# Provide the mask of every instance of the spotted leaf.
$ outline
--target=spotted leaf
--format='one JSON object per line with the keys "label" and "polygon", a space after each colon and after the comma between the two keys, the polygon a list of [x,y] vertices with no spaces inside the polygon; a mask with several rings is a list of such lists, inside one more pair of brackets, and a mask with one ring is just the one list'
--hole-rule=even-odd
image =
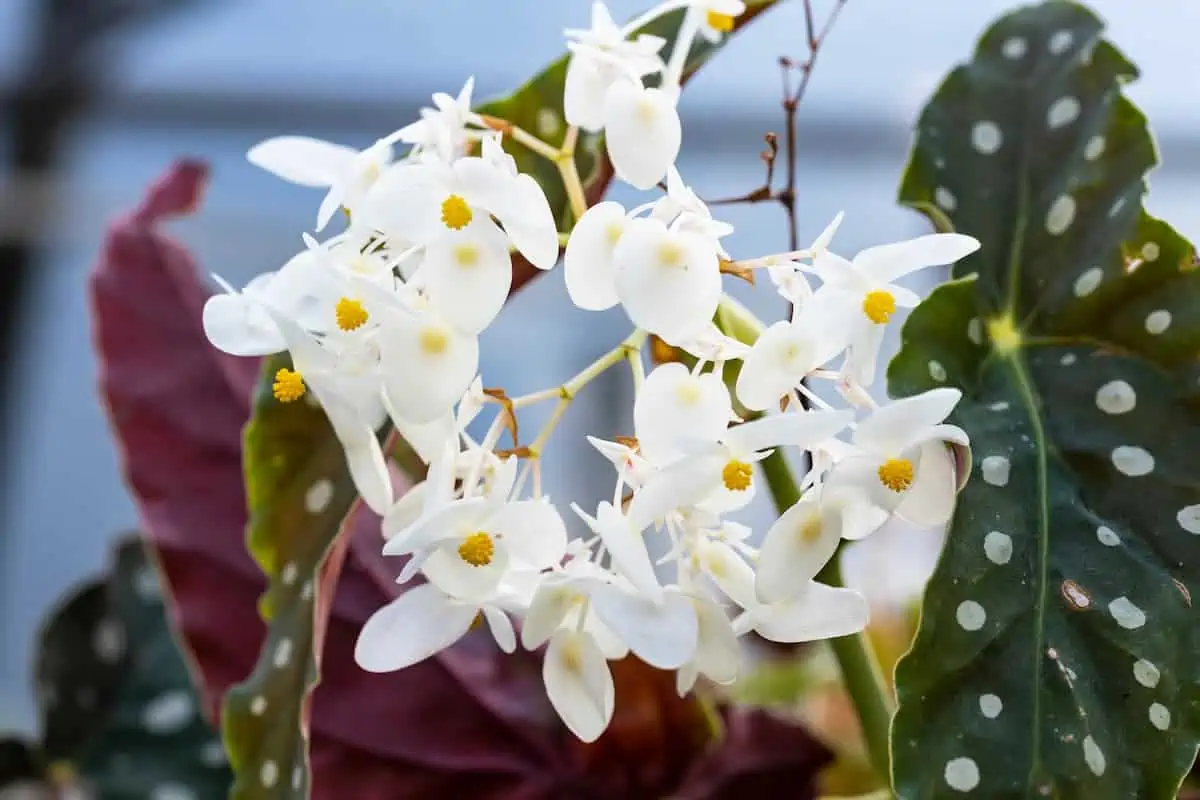
{"label": "spotted leaf", "polygon": [[1191,244],[1143,211],[1144,175],[1157,158],[1144,118],[1120,90],[1137,71],[1108,41],[1096,16],[1074,3],[1050,2],[1005,15],[981,39],[973,60],[950,74],[920,118],[915,146],[900,200],[981,241],[982,250],[954,267],[961,279],[938,289],[912,314],[888,377],[893,394],[906,395],[946,384],[961,387],[965,395],[951,421],[968,430],[975,459],[938,566],[927,590],[920,633],[896,674],[899,707],[893,729],[894,782],[901,798],[957,797],[972,791],[984,797],[1172,798],[1195,755],[1200,729],[1200,636],[1192,597],[1200,590],[1200,390],[1200,278]]}
{"label": "spotted leaf", "polygon": [[168,623],[157,574],[139,538],[129,538],[118,546],[114,567],[106,582],[107,620],[88,640],[100,661],[124,664],[114,701],[95,731],[71,756],[78,772],[104,799],[133,800],[146,797],[203,798],[222,796],[227,792],[232,778],[219,737],[204,717],[186,665]]}

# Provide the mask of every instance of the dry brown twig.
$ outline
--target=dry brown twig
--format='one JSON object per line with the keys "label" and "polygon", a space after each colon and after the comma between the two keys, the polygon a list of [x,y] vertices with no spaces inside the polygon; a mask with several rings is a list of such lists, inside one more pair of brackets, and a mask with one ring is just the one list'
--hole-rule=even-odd
{"label": "dry brown twig", "polygon": [[[799,249],[796,207],[797,159],[797,112],[809,86],[814,68],[823,45],[848,0],[834,0],[834,5],[820,30],[816,28],[811,0],[803,0],[808,55],[802,61],[785,56],[779,58],[782,75],[782,95],[781,104],[784,114],[784,186],[778,190],[774,188],[776,165],[779,153],[779,137],[774,133],[765,134],[766,149],[759,154],[767,169],[764,183],[756,189],[739,196],[711,201],[708,205],[725,205],[747,203],[777,202],[783,207],[788,218],[789,250]],[[799,73],[799,80],[792,86],[792,73]]]}

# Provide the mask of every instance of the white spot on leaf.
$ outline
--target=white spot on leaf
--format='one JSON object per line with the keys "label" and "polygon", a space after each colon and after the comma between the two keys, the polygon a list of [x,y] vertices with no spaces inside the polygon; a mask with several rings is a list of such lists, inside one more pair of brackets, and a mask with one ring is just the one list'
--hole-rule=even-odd
{"label": "white spot on leaf", "polygon": [[250,704],[250,711],[253,716],[261,716],[266,711],[267,703],[265,697],[258,695],[253,698]]}
{"label": "white spot on leaf", "polygon": [[1136,402],[1136,393],[1129,383],[1123,380],[1114,380],[1103,385],[1097,390],[1095,401],[1098,408],[1105,413],[1114,415],[1126,413],[1134,409]]}
{"label": "white spot on leaf", "polygon": [[1076,120],[1080,111],[1080,103],[1074,96],[1064,96],[1055,101],[1050,107],[1047,113],[1047,125],[1053,130],[1070,124]]}
{"label": "white spot on leaf", "polygon": [[1007,401],[999,401],[994,403],[993,403],[988,406],[989,410],[996,412],[1003,412],[1008,410],[1010,406]]}
{"label": "white spot on leaf", "polygon": [[1185,506],[1177,512],[1176,518],[1179,525],[1186,531],[1192,534],[1200,535],[1200,504]]}
{"label": "white spot on leaf", "polygon": [[1146,475],[1153,471],[1155,463],[1153,456],[1146,449],[1136,446],[1118,446],[1111,452],[1111,459],[1114,466],[1119,472],[1131,477],[1138,477]]}
{"label": "white spot on leaf", "polygon": [[1075,282],[1073,287],[1074,293],[1077,297],[1083,297],[1090,294],[1098,288],[1104,277],[1103,270],[1098,267],[1091,267],[1079,276]]}
{"label": "white spot on leaf", "polygon": [[1106,759],[1102,751],[1091,735],[1084,737],[1083,746],[1084,758],[1090,770],[1097,776],[1102,776],[1106,769]]}
{"label": "white spot on leaf", "polygon": [[1165,706],[1160,703],[1155,702],[1149,707],[1148,714],[1151,724],[1156,728],[1160,730],[1166,730],[1170,726],[1171,718],[1170,712]]}
{"label": "white spot on leaf", "polygon": [[977,152],[986,155],[991,155],[998,151],[1001,146],[1003,138],[1000,129],[993,121],[980,121],[973,126],[971,135],[972,145]]}
{"label": "white spot on leaf", "polygon": [[1111,219],[1117,216],[1123,208],[1126,202],[1126,198],[1122,196],[1115,201],[1111,207],[1108,214]]}
{"label": "white spot on leaf", "polygon": [[1073,32],[1066,30],[1060,30],[1051,36],[1048,42],[1048,49],[1051,54],[1060,55],[1070,48],[1074,40]]}
{"label": "white spot on leaf", "polygon": [[1147,332],[1153,335],[1158,335],[1163,333],[1170,327],[1172,320],[1172,316],[1170,312],[1165,310],[1157,310],[1150,313],[1145,320],[1145,328]]}
{"label": "white spot on leaf", "polygon": [[1027,44],[1024,38],[1017,37],[1013,37],[1006,40],[1002,46],[1002,54],[1007,58],[1011,60],[1016,60],[1022,58],[1027,51]]}
{"label": "white spot on leaf", "polygon": [[982,322],[977,318],[973,318],[968,322],[967,329],[967,336],[970,341],[977,345],[981,345],[983,341]]}
{"label": "white spot on leaf", "polygon": [[93,634],[92,644],[98,658],[103,662],[110,664],[115,664],[120,661],[125,652],[126,642],[125,630],[121,622],[110,617],[105,617],[98,624]]}
{"label": "white spot on leaf", "polygon": [[201,761],[207,766],[215,768],[223,766],[227,764],[227,757],[222,743],[218,740],[213,740],[206,743],[202,748],[200,754]]}
{"label": "white spot on leaf", "polygon": [[327,478],[320,478],[310,486],[305,495],[305,506],[307,511],[312,514],[322,513],[327,509],[333,498],[334,486],[331,480]]}
{"label": "white spot on leaf", "polygon": [[1011,467],[1009,459],[1003,456],[991,455],[981,460],[981,473],[985,482],[993,486],[1002,487],[1007,485],[1009,479]]}
{"label": "white spot on leaf", "polygon": [[1090,139],[1085,147],[1084,154],[1085,158],[1090,161],[1094,161],[1102,155],[1105,149],[1105,138],[1101,135],[1095,135]]}
{"label": "white spot on leaf", "polygon": [[956,610],[956,620],[963,629],[969,631],[976,631],[983,627],[987,617],[985,609],[977,602],[968,600],[960,603]]}
{"label": "white spot on leaf", "polygon": [[265,788],[273,788],[278,779],[278,768],[275,762],[271,760],[263,761],[259,775],[261,783]]}
{"label": "white spot on leaf", "polygon": [[980,779],[979,769],[975,761],[967,757],[958,757],[947,762],[944,772],[945,781],[950,788],[960,792],[970,792],[978,786]]}
{"label": "white spot on leaf", "polygon": [[957,207],[957,200],[951,191],[944,187],[936,187],[934,194],[934,200],[937,205],[947,212],[954,212]]}
{"label": "white spot on leaf", "polygon": [[1133,674],[1136,681],[1144,687],[1153,689],[1158,686],[1161,676],[1161,672],[1153,663],[1145,659],[1138,659],[1133,666]]}
{"label": "white spot on leaf", "polygon": [[1161,252],[1159,245],[1154,242],[1146,242],[1141,249],[1142,258],[1147,262],[1152,262],[1157,260]]}
{"label": "white spot on leaf", "polygon": [[292,585],[298,577],[298,569],[296,563],[288,561],[284,566],[281,572],[281,579],[284,585]]}
{"label": "white spot on leaf", "polygon": [[980,712],[987,718],[993,719],[999,716],[1003,709],[1003,702],[997,695],[991,694],[982,694],[979,699]]}
{"label": "white spot on leaf", "polygon": [[178,784],[160,784],[152,789],[149,795],[149,800],[196,800],[197,796],[193,791],[186,787]]}
{"label": "white spot on leaf", "polygon": [[1110,602],[1108,609],[1117,624],[1123,628],[1131,630],[1139,628],[1145,625],[1147,619],[1144,611],[1134,604],[1124,595]]}
{"label": "white spot on leaf", "polygon": [[293,647],[292,642],[290,638],[283,638],[277,643],[273,657],[273,663],[275,667],[281,669],[287,666],[291,658]]}
{"label": "white spot on leaf", "polygon": [[1099,526],[1097,530],[1097,537],[1100,542],[1107,546],[1114,547],[1119,545],[1121,541],[1119,535],[1110,528],[1106,526]]}
{"label": "white spot on leaf", "polygon": [[1052,235],[1058,236],[1064,233],[1074,221],[1076,209],[1076,201],[1069,195],[1061,195],[1051,205],[1046,217],[1045,224],[1047,231]]}
{"label": "white spot on leaf", "polygon": [[161,694],[146,706],[142,715],[142,725],[150,732],[156,734],[170,734],[181,730],[191,722],[195,714],[195,705],[190,695],[181,689]]}
{"label": "white spot on leaf", "polygon": [[990,561],[998,565],[1004,565],[1010,561],[1013,550],[1013,545],[1011,537],[1001,531],[991,531],[985,536],[984,543],[985,554]]}
{"label": "white spot on leaf", "polygon": [[1070,366],[1077,362],[1077,354],[1069,352],[1061,356],[1060,363],[1063,366]]}
{"label": "white spot on leaf", "polygon": [[932,379],[939,382],[944,382],[948,376],[943,365],[939,362],[935,360],[931,360],[928,364],[928,370]]}

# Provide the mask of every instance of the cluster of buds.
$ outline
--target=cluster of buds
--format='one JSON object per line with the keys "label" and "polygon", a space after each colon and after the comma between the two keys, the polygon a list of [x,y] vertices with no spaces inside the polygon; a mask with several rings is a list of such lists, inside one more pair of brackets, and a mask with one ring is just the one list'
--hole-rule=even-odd
{"label": "cluster of buds", "polygon": [[[861,594],[814,580],[844,541],[865,538],[895,514],[923,526],[945,523],[953,508],[956,480],[947,443],[967,445],[965,432],[944,422],[960,395],[944,388],[878,407],[868,394],[882,335],[894,311],[920,299],[894,282],[914,270],[955,261],[979,247],[971,237],[945,233],[865,250],[849,261],[828,250],[840,216],[805,250],[735,260],[720,243],[734,228],[716,219],[674,168],[682,137],[676,103],[683,66],[698,36],[719,37],[745,9],[740,0],[671,0],[621,29],[598,2],[588,31],[568,31],[570,56],[564,101],[569,136],[602,129],[616,176],[645,191],[665,181],[666,191],[630,211],[614,201],[576,209],[577,222],[566,238],[563,272],[571,301],[587,311],[622,306],[635,328],[628,338],[562,385],[516,398],[481,384],[477,338],[498,315],[511,288],[513,251],[544,271],[558,262],[561,236],[543,190],[504,150],[504,136],[533,136],[472,113],[470,80],[457,97],[435,94],[433,109],[363,151],[302,137],[273,138],[251,149],[249,160],[292,182],[327,189],[314,229],[321,232],[340,208],[349,219],[344,231],[320,241],[306,234],[303,250],[279,269],[209,300],[203,322],[214,346],[245,357],[289,351],[293,368],[278,370],[273,387],[278,402],[318,402],[344,447],[352,478],[365,503],[383,517],[384,554],[405,557],[398,581],[421,580],[365,623],[355,657],[367,671],[391,671],[422,661],[484,624],[502,650],[546,648],[543,674],[549,699],[571,731],[589,742],[603,733],[614,711],[614,684],[607,662],[631,654],[657,668],[676,671],[681,694],[702,677],[720,684],[736,681],[742,663],[738,637],[751,631],[777,642],[803,642],[851,634],[864,628],[869,610]],[[538,458],[566,407],[593,378],[618,364],[630,364],[635,380],[633,437],[588,441],[616,470],[612,497],[591,510],[569,504],[587,534],[571,539],[560,508],[542,493]],[[793,312],[747,344],[716,323],[724,273],[748,274],[764,271]],[[756,464],[782,448],[811,454],[800,497],[761,537],[734,519],[758,490]],[[397,499],[376,431],[389,419],[430,466],[427,479]],[[505,451],[496,446],[522,409],[553,399],[559,403],[534,441]],[[645,374],[641,350],[650,333],[691,356],[692,366],[668,362]],[[665,40],[635,32],[648,21],[683,7],[683,22],[665,62],[659,55]],[[812,380],[830,380],[847,404],[837,409],[807,387]],[[482,438],[468,434],[468,426],[491,408],[497,412]],[[646,537],[662,536],[665,554],[655,562]],[[732,387],[723,378],[734,361],[739,368]]]}

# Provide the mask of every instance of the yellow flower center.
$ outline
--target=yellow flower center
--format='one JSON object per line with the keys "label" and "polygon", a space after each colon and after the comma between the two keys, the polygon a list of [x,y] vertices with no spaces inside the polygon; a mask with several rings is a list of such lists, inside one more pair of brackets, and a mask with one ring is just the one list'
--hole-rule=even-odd
{"label": "yellow flower center", "polygon": [[305,395],[306,387],[300,373],[286,368],[281,368],[276,373],[272,388],[274,397],[281,402],[289,403],[299,399]]}
{"label": "yellow flower center", "polygon": [[454,247],[453,254],[456,262],[459,266],[469,268],[474,266],[478,263],[479,257],[479,248],[472,244],[462,244]]}
{"label": "yellow flower center", "polygon": [[908,459],[902,458],[898,459],[894,458],[886,461],[878,468],[878,476],[881,483],[890,490],[897,493],[905,491],[911,486],[914,476],[914,464]]}
{"label": "yellow flower center", "polygon": [[613,222],[608,226],[606,231],[608,244],[614,248],[621,238],[624,232],[624,225],[620,222]]}
{"label": "yellow flower center", "polygon": [[445,331],[436,327],[430,327],[421,331],[419,338],[419,347],[426,354],[432,356],[438,356],[445,352],[449,345],[449,338]]}
{"label": "yellow flower center", "polygon": [[441,218],[446,227],[455,230],[461,229],[470,223],[473,217],[473,213],[464,198],[456,194],[450,194],[441,204]]}
{"label": "yellow flower center", "polygon": [[881,290],[873,290],[865,296],[862,307],[864,313],[874,324],[885,324],[896,309],[896,302],[894,297],[891,293]]}
{"label": "yellow flower center", "polygon": [[335,316],[338,327],[344,331],[352,331],[364,325],[369,318],[369,314],[360,301],[342,297],[335,306]]}
{"label": "yellow flower center", "polygon": [[482,567],[491,563],[495,552],[495,547],[492,537],[485,532],[476,532],[466,537],[459,546],[458,553],[461,559],[468,564],[475,567]]}
{"label": "yellow flower center", "polygon": [[748,463],[735,459],[728,462],[724,467],[722,473],[722,480],[727,489],[740,492],[748,489],[751,485],[753,473],[753,467]]}
{"label": "yellow flower center", "polygon": [[564,667],[570,672],[578,674],[582,671],[582,656],[579,646],[574,642],[568,642],[563,649],[562,658]]}
{"label": "yellow flower center", "polygon": [[810,545],[814,543],[820,538],[822,531],[822,525],[820,516],[816,514],[812,514],[804,519],[800,525],[797,531],[798,538],[802,543]]}
{"label": "yellow flower center", "polygon": [[708,11],[706,17],[708,26],[721,32],[727,33],[733,31],[735,19],[734,16],[714,11]]}
{"label": "yellow flower center", "polygon": [[679,267],[684,265],[686,256],[685,252],[682,246],[673,241],[665,241],[659,247],[658,254],[660,263],[664,266],[669,267]]}

